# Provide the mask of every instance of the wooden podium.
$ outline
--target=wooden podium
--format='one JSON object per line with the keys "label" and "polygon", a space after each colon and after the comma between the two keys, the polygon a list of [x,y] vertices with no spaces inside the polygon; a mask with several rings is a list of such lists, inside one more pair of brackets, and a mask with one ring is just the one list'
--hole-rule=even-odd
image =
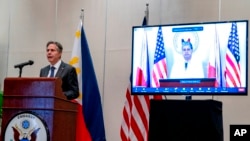
{"label": "wooden podium", "polygon": [[[77,103],[67,100],[65,96],[63,95],[61,87],[62,82],[60,78],[40,78],[6,78],[4,81],[4,91],[3,100],[4,98],[2,109],[3,107],[3,114],[1,132],[1,137],[2,141],[6,139],[5,137],[10,136],[17,136],[17,134],[7,132],[9,127],[10,123],[14,123],[15,127],[22,126],[17,128],[25,127],[23,128],[28,131],[30,121],[23,120],[25,121],[13,121],[13,119],[18,119],[24,116],[16,116],[20,113],[27,114],[31,113],[37,116],[42,122],[46,130],[46,135],[41,136],[42,128],[40,124],[36,125],[36,128],[41,131],[36,132],[36,140],[57,141],[75,141],[76,127]],[[28,137],[34,138],[34,134]],[[34,119],[35,116],[28,116]],[[18,133],[19,138],[20,137],[20,133]],[[23,134],[23,138],[25,137]]]}

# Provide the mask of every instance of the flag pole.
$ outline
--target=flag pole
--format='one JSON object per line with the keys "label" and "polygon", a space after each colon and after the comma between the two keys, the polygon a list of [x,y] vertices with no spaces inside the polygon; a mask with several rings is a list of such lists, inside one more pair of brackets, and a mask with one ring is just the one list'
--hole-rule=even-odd
{"label": "flag pole", "polygon": [[145,12],[146,20],[146,25],[148,25],[149,17],[149,5],[150,4],[146,3],[146,8]]}
{"label": "flag pole", "polygon": [[80,19],[82,22],[83,24],[84,18],[84,9],[82,8],[81,10]]}

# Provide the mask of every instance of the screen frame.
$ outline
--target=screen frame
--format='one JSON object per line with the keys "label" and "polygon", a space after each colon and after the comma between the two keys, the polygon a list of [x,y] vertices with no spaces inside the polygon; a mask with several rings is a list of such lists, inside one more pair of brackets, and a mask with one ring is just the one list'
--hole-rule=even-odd
{"label": "screen frame", "polygon": [[[210,95],[217,96],[215,95],[222,96],[247,96],[248,94],[248,80],[249,82],[248,73],[248,54],[249,56],[248,49],[248,43],[249,45],[248,38],[248,30],[249,26],[248,24],[248,20],[232,20],[230,21],[218,21],[204,22],[188,23],[168,24],[151,25],[135,26],[132,27],[132,45],[131,64],[131,84],[130,82],[131,94],[134,95]],[[230,92],[226,91],[225,92],[221,91],[220,92],[210,91],[198,91],[194,92],[186,91],[176,91],[166,92],[162,92],[161,88],[156,88],[156,90],[152,92],[153,91],[143,91],[147,88],[144,87],[136,87],[141,89],[139,91],[135,91],[133,88],[136,86],[133,86],[135,73],[133,73],[134,71],[134,67],[137,67],[133,65],[134,59],[134,30],[140,28],[162,27],[169,26],[169,27],[182,26],[190,26],[194,25],[198,26],[199,25],[227,23],[231,23],[234,22],[245,22],[246,24],[246,47],[245,52],[246,58],[245,75],[246,77],[245,82],[246,84],[244,92],[239,93],[239,92],[234,91]],[[228,87],[220,87],[225,89]],[[169,87],[164,87],[167,88]]]}

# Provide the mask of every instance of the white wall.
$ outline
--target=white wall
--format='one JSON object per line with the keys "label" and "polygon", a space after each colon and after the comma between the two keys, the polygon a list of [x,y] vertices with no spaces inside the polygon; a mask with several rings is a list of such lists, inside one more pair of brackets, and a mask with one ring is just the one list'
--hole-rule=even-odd
{"label": "white wall", "polygon": [[[141,25],[144,14],[146,3],[149,3],[149,24],[164,24],[177,23],[198,22],[223,20],[249,19],[249,11],[250,0],[146,0],[125,0],[107,0],[103,1],[97,0],[0,0],[0,81],[0,87],[3,88],[3,81],[5,77],[18,77],[18,69],[14,69],[13,65],[30,60],[34,60],[34,65],[30,66],[26,66],[23,70],[22,77],[38,77],[40,68],[48,64],[45,55],[45,46],[48,40],[56,40],[62,43],[64,47],[63,59],[66,63],[70,59],[74,38],[74,34],[78,24],[81,8],[84,8],[84,25],[97,77],[102,98],[107,141],[116,141],[120,140],[119,132],[122,119],[122,110],[125,100],[125,92],[129,82],[131,57],[131,37],[132,26],[137,25]],[[225,141],[229,140],[229,124],[250,124],[250,115],[248,107],[250,107],[249,96],[245,97],[235,96],[229,97],[219,96],[213,98],[223,102],[223,111],[224,137]],[[212,97],[194,97],[194,99],[209,99]],[[184,97],[169,97],[171,99],[184,99]]]}

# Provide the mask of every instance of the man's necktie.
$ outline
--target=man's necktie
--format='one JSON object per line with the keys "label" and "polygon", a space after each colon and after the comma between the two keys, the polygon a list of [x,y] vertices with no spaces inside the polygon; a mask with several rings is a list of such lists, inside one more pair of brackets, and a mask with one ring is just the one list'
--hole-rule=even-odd
{"label": "man's necktie", "polygon": [[50,71],[50,77],[54,77],[54,73],[55,67],[53,66],[51,66]]}
{"label": "man's necktie", "polygon": [[188,65],[187,61],[186,63],[185,61],[185,69],[187,69]]}

